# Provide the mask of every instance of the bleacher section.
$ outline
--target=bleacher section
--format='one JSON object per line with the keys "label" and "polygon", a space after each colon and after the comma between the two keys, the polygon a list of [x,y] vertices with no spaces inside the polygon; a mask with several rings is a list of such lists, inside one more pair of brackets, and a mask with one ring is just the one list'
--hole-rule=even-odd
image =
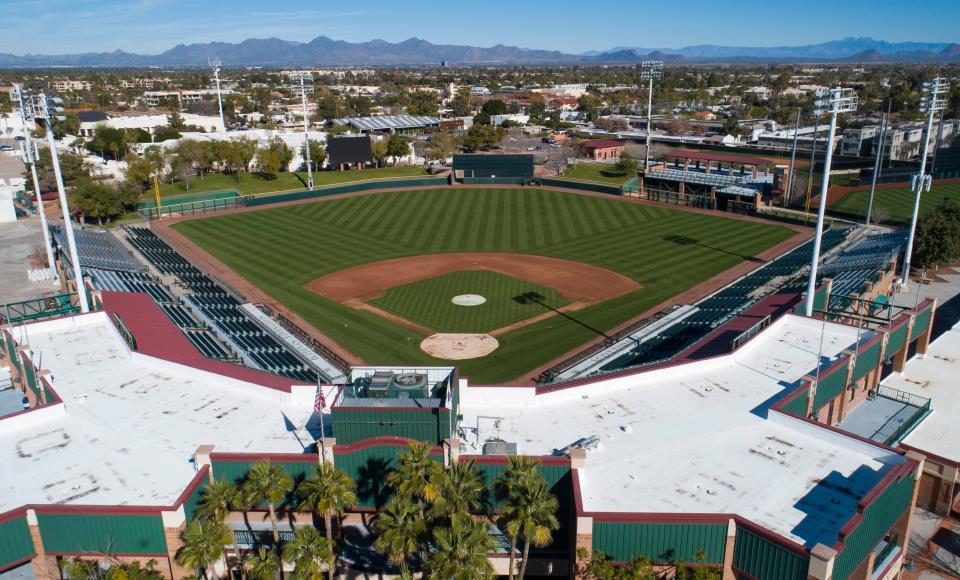
{"label": "bleacher section", "polygon": [[[807,242],[775,260],[696,303],[697,311],[669,326],[626,353],[622,354],[600,367],[600,372],[609,372],[626,368],[651,364],[672,358],[691,345],[762,298],[775,292],[794,288],[801,290],[803,285],[799,278],[809,263],[812,250],[812,242]],[[823,234],[821,254],[827,254],[845,242],[854,230],[850,228],[832,228]]]}
{"label": "bleacher section", "polygon": [[[254,322],[244,313],[241,301],[214,280],[195,267],[150,230],[143,228],[127,228],[126,232],[130,243],[162,274],[175,276],[190,293],[186,298],[187,303],[194,308],[200,318],[216,330],[222,339],[236,347],[245,362],[266,371],[308,382],[324,381],[329,382],[330,378],[312,368]],[[188,337],[203,350],[198,341],[188,333]]]}
{"label": "bleacher section", "polygon": [[[84,229],[75,229],[74,234],[76,241],[81,268],[95,268],[107,270],[134,272],[146,272],[147,268],[136,260],[111,236],[107,233]],[[51,225],[50,229],[59,247],[65,249],[67,246],[66,233],[60,225]]]}
{"label": "bleacher section", "polygon": [[876,280],[877,271],[885,271],[901,252],[907,236],[904,231],[897,231],[866,236],[852,244],[840,255],[826,262],[822,269],[823,275],[833,279],[831,294],[831,306],[835,306],[835,301],[849,298],[853,294],[858,295],[862,293],[867,282]]}

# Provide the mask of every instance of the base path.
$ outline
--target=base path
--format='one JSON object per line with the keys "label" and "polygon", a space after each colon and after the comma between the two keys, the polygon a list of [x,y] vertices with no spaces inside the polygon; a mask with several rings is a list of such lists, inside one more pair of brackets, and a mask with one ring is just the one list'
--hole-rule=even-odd
{"label": "base path", "polygon": [[368,300],[378,296],[388,289],[460,270],[488,270],[555,289],[563,297],[579,302],[598,303],[638,289],[642,286],[625,275],[582,262],[520,253],[444,253],[423,255],[377,261],[341,270],[313,280],[305,286],[310,290],[335,301]]}

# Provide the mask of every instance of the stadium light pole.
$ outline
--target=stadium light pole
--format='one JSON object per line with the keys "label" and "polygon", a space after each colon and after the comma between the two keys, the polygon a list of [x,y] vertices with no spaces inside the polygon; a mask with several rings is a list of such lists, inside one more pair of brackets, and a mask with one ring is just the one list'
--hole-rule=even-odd
{"label": "stadium light pole", "polygon": [[885,137],[887,120],[887,115],[884,113],[881,123],[877,140],[877,150],[871,183],[871,187],[869,192],[868,203],[865,219],[865,225],[870,226],[872,215],[872,210],[876,186],[879,172],[881,168],[881,162],[883,155],[883,149]]}
{"label": "stadium light pole", "polygon": [[47,137],[61,206],[63,213],[64,225],[80,306],[82,313],[89,313],[89,307],[71,218],[61,171],[52,124],[53,119],[61,120],[65,117],[53,114],[63,111],[61,99],[48,99],[43,92],[31,98],[32,118],[45,120]]}
{"label": "stadium light pole", "polygon": [[60,282],[54,256],[48,223],[46,218],[36,166],[40,157],[27,128],[28,124],[26,108],[22,89],[19,84],[13,84],[12,101],[18,106],[24,138],[21,143],[23,162],[30,165],[31,173],[42,229],[45,248],[48,261],[48,267],[51,274],[51,282],[53,286],[59,286]]}
{"label": "stadium light pole", "polygon": [[786,206],[789,208],[792,204],[792,190],[794,178],[795,164],[802,110],[798,108],[793,140],[790,164],[787,179],[785,196],[786,200]]}
{"label": "stadium light pole", "polygon": [[909,277],[912,251],[915,239],[915,234],[918,218],[921,195],[925,188],[928,193],[931,187],[932,175],[926,173],[928,153],[933,121],[935,114],[946,107],[946,99],[939,96],[949,90],[949,82],[944,78],[937,76],[933,80],[923,84],[923,94],[920,107],[921,112],[927,113],[926,129],[924,135],[924,143],[919,174],[913,177],[911,181],[911,187],[915,192],[914,206],[904,262],[902,286],[906,290],[909,286]]}
{"label": "stadium light pole", "polygon": [[643,61],[641,64],[641,79],[648,80],[648,100],[647,115],[646,138],[644,169],[645,173],[649,169],[651,140],[652,110],[652,99],[653,81],[656,79],[661,79],[663,75],[663,61]]}
{"label": "stadium light pole", "polygon": [[[304,136],[305,138],[304,153],[308,176],[307,179],[307,188],[311,190],[314,186],[309,146],[310,147],[309,139],[308,120],[307,101],[305,85],[306,73],[299,73],[300,91],[301,92],[304,120]],[[312,81],[312,73],[311,78]]]}
{"label": "stadium light pole", "polygon": [[208,63],[213,69],[218,100],[218,106],[221,131],[221,135],[224,135],[226,131],[223,109],[222,98],[219,75],[221,62],[219,58],[208,59]]}
{"label": "stadium light pole", "polygon": [[818,116],[824,112],[830,113],[830,121],[828,137],[825,147],[823,176],[821,186],[817,223],[805,303],[805,315],[809,317],[813,315],[815,289],[824,222],[833,146],[836,131],[837,117],[839,113],[856,111],[858,103],[858,98],[852,89],[838,87],[819,91],[816,95],[822,98],[816,102]]}

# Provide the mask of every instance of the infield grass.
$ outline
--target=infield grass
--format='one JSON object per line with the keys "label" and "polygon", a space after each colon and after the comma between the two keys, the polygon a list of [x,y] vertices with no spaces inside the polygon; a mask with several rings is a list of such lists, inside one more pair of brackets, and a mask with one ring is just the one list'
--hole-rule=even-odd
{"label": "infield grass", "polygon": [[[515,296],[529,292],[536,292],[543,296],[542,302],[550,307],[558,308],[569,303],[550,288],[495,272],[483,270],[462,270],[388,289],[384,294],[370,302],[377,307],[440,332],[478,333],[490,331],[521,320],[527,319],[547,311],[543,306],[536,304],[521,304],[514,300]],[[453,304],[450,299],[461,294],[477,294],[486,298],[486,302],[480,305],[464,306]]]}
{"label": "infield grass", "polygon": [[[533,378],[529,371],[599,336],[593,329],[605,331],[792,236],[792,232],[784,227],[668,208],[535,188],[509,189],[446,188],[388,192],[278,207],[181,222],[173,227],[369,364],[451,364],[422,353],[418,346],[424,336],[367,311],[354,309],[322,297],[304,287],[315,278],[357,265],[392,258],[447,252],[515,252],[574,260],[606,268],[632,278],[643,288],[574,313],[574,321],[558,315],[498,337],[501,346],[488,357],[458,362],[462,374],[478,384]],[[678,236],[696,243],[677,243]]]}
{"label": "infield grass", "polygon": [[[909,190],[909,186],[889,189],[876,189],[873,208],[874,216],[879,215],[887,221],[905,223],[909,222],[912,215],[915,193]],[[946,198],[960,203],[960,183],[934,184],[930,192],[924,192],[921,197],[920,213],[921,217],[932,211]],[[869,195],[869,188],[848,193],[844,198],[830,206],[829,210],[834,213],[850,216],[865,216]]]}

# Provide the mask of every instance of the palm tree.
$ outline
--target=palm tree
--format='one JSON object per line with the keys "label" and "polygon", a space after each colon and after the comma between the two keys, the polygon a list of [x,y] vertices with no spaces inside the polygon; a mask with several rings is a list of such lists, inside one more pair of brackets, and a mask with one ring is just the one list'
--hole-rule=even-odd
{"label": "palm tree", "polygon": [[427,534],[426,522],[420,514],[421,508],[409,498],[398,495],[389,501],[382,512],[378,515],[373,529],[377,535],[374,545],[377,551],[387,556],[390,562],[399,565],[402,576],[407,577],[409,573],[407,559],[411,556],[420,552],[422,541]]}
{"label": "palm tree", "polygon": [[248,564],[246,571],[246,575],[252,580],[274,580],[279,570],[279,564],[275,553],[261,545]]}
{"label": "palm tree", "polygon": [[180,535],[184,545],[177,551],[175,558],[176,562],[184,567],[199,570],[202,578],[207,579],[206,569],[225,556],[225,546],[234,542],[233,532],[223,523],[213,520],[196,519],[189,523]]}
{"label": "palm tree", "polygon": [[431,477],[437,489],[437,495],[430,507],[429,518],[436,521],[448,521],[454,514],[475,512],[482,507],[485,488],[480,475],[475,467],[475,463],[472,459],[465,462],[459,462],[452,465],[447,470],[441,470]]}
{"label": "palm tree", "polygon": [[242,503],[248,505],[256,505],[264,501],[268,504],[269,514],[271,521],[275,546],[279,546],[280,542],[279,526],[276,511],[276,505],[282,502],[293,489],[294,483],[292,476],[278,466],[272,464],[268,458],[254,464],[251,468],[246,479],[241,487]]}
{"label": "palm tree", "polygon": [[235,484],[222,479],[221,480],[212,482],[203,490],[200,503],[197,509],[197,515],[204,518],[212,519],[219,522],[224,522],[232,509],[236,506],[238,499],[238,490]]}
{"label": "palm tree", "polygon": [[[539,462],[526,456],[510,455],[508,459],[508,467],[500,474],[495,483],[496,498],[502,502],[509,502],[515,497],[524,495],[530,480],[538,474],[536,468]],[[509,560],[509,580],[513,579],[515,571],[515,558],[519,535],[510,531],[519,531],[515,528],[511,528],[509,521],[504,514],[501,514],[500,521],[501,526],[507,534],[511,541]]]}
{"label": "palm tree", "polygon": [[[357,504],[356,484],[347,474],[335,468],[332,464],[324,462],[317,466],[314,474],[303,481],[297,488],[297,494],[302,498],[297,510],[308,510],[323,517],[327,542],[333,550],[333,557],[340,555],[333,540],[332,529],[332,516],[336,515],[338,519],[342,519],[344,511]],[[328,579],[332,580],[334,565],[329,565],[328,570]]]}
{"label": "palm tree", "polygon": [[[398,459],[398,467],[387,474],[386,481],[399,496],[420,500],[420,502],[431,502],[435,500],[438,494],[436,482],[438,476],[442,470],[441,465],[429,457],[430,445],[414,441],[409,441],[407,450],[400,452]],[[422,503],[419,514],[423,515]]]}
{"label": "palm tree", "polygon": [[428,561],[428,567],[432,577],[459,580],[472,580],[480,578],[494,578],[494,571],[486,555],[494,548],[494,542],[483,523],[475,521],[466,513],[455,513],[451,518],[449,527],[443,527],[435,530],[433,543],[435,548]]}
{"label": "palm tree", "polygon": [[519,578],[523,580],[528,560],[530,546],[544,547],[552,543],[552,532],[560,527],[556,516],[558,502],[551,492],[543,476],[536,472],[535,476],[526,477],[526,483],[511,496],[503,507],[501,521],[505,523],[505,531],[515,546],[516,538],[522,537],[524,542]]}
{"label": "palm tree", "polygon": [[329,544],[313,526],[296,528],[293,539],[284,545],[282,556],[285,562],[293,563],[295,567],[292,578],[296,580],[314,580],[320,576],[321,572],[330,568],[329,564],[332,556]]}

